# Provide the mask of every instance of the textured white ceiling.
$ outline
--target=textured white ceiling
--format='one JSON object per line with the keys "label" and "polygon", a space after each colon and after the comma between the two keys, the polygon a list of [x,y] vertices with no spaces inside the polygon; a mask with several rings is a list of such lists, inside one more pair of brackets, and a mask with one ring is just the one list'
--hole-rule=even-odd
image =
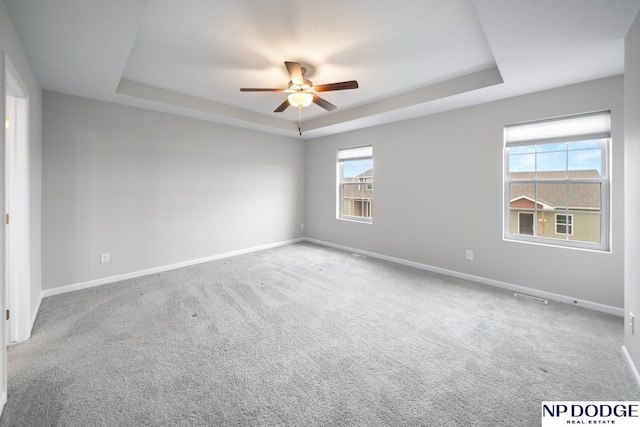
{"label": "textured white ceiling", "polygon": [[158,110],[296,137],[298,110],[292,107],[280,114],[272,112],[284,99],[283,93],[240,93],[239,87],[264,87],[285,88],[289,79],[283,61],[298,61],[308,69],[306,77],[319,84],[358,79],[360,89],[325,93],[321,96],[339,107],[330,113],[313,104],[303,110],[303,138],[316,137],[617,74],[623,73],[623,38],[640,6],[640,0],[374,0],[274,0],[264,1],[242,0],[109,0],[4,0],[43,89]]}

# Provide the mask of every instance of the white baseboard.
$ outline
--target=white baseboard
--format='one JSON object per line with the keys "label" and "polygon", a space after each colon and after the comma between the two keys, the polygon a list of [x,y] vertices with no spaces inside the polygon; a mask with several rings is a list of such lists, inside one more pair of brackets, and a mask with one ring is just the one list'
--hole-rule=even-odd
{"label": "white baseboard", "polygon": [[0,394],[0,417],[7,402],[7,392],[5,391]]}
{"label": "white baseboard", "polygon": [[640,375],[632,359],[625,346],[623,344],[622,349],[622,351],[626,361],[630,368],[633,374],[637,384],[640,388]]}
{"label": "white baseboard", "polygon": [[520,293],[582,307],[623,317],[624,315],[624,309],[562,295],[539,290],[473,275],[450,270],[380,254],[353,248],[319,240],[310,238],[303,239],[305,240],[314,243],[347,251],[365,255],[375,258],[395,263],[445,275],[468,280]]}
{"label": "white baseboard", "polygon": [[[290,240],[269,244],[182,262],[98,279],[44,290],[40,298],[56,295],[138,277],[221,259],[299,242],[306,241],[351,252],[359,253],[364,255],[398,264],[468,280],[520,293],[578,306],[623,317],[624,309],[562,295],[468,274],[389,256],[310,238],[299,238]],[[34,323],[37,313],[37,309],[32,317]]]}
{"label": "white baseboard", "polygon": [[176,263],[133,272],[93,280],[49,289],[43,290],[42,296],[47,297],[65,293],[94,287],[129,279],[167,271],[203,263],[244,254],[286,245],[300,242],[305,240],[305,237],[296,239],[273,243],[245,249],[214,255],[207,257]]}
{"label": "white baseboard", "polygon": [[44,292],[41,292],[38,299],[36,306],[32,313],[31,321],[29,331],[29,338],[31,335],[31,331],[32,331],[39,312],[40,307],[44,296]]}

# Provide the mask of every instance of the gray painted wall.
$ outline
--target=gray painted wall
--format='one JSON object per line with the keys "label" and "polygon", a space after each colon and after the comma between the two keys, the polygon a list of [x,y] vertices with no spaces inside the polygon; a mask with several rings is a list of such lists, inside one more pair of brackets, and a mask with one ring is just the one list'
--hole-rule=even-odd
{"label": "gray painted wall", "polygon": [[[305,145],[299,140],[202,121],[44,91],[43,131],[46,136],[43,152],[43,288],[48,289],[154,268],[302,237],[300,225],[304,221]],[[110,252],[111,263],[100,264],[101,252]]]}
{"label": "gray painted wall", "polygon": [[5,51],[18,72],[30,95],[29,104],[29,156],[30,202],[30,243],[31,257],[30,261],[31,271],[31,304],[32,318],[35,313],[41,292],[41,181],[42,147],[42,92],[24,50],[21,42],[6,9],[5,3],[0,1],[0,50]]}
{"label": "gray painted wall", "polygon": [[636,368],[640,367],[640,236],[640,224],[638,220],[640,213],[640,68],[640,14],[638,14],[625,40],[625,165],[625,233],[626,237],[625,256],[625,313],[633,312],[636,317],[635,335],[632,335],[628,322],[625,322],[625,347],[629,353]]}
{"label": "gray painted wall", "polygon": [[[307,142],[307,235],[311,238],[454,271],[619,308],[623,306],[623,79],[619,76],[377,127],[312,140]],[[502,219],[503,129],[505,124],[606,109],[612,110],[612,193],[613,207],[612,254],[503,241]],[[373,143],[374,159],[374,224],[350,222],[336,219],[336,149]],[[474,250],[475,259],[471,262],[465,259],[465,249]]]}

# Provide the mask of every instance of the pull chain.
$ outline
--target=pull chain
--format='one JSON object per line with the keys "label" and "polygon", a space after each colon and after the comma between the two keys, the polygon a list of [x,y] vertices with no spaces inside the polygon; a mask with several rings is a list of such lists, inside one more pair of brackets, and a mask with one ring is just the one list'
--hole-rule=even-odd
{"label": "pull chain", "polygon": [[299,123],[298,130],[300,135],[302,135],[301,127],[302,111],[302,106],[300,106],[299,109]]}

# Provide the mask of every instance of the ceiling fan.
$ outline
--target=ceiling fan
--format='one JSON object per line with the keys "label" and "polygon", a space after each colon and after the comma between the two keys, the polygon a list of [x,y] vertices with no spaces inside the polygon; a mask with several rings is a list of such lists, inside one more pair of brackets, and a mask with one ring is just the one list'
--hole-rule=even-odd
{"label": "ceiling fan", "polygon": [[277,113],[282,112],[292,105],[301,109],[311,104],[312,102],[328,111],[332,111],[337,108],[335,105],[318,96],[316,92],[323,92],[358,88],[358,84],[355,80],[326,84],[314,86],[310,80],[304,78],[306,69],[296,62],[285,61],[285,65],[289,73],[290,79],[287,89],[255,88],[241,88],[240,91],[245,92],[278,92],[289,93],[287,99],[273,111]]}

